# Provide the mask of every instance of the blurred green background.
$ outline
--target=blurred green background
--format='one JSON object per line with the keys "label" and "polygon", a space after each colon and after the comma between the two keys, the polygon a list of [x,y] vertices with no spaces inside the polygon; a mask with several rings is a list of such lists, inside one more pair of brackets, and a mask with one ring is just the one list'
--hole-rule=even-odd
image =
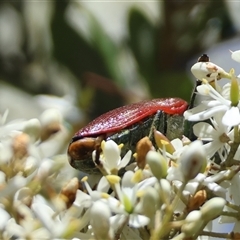
{"label": "blurred green background", "polygon": [[[151,98],[168,97],[180,97],[188,101],[190,96],[193,85],[187,63],[203,53],[209,48],[222,41],[236,35],[237,31],[232,21],[231,12],[228,3],[220,0],[198,1],[161,1],[135,1],[131,2],[111,1],[107,2],[89,1],[0,1],[0,77],[1,81],[0,90],[0,110],[15,108],[12,112],[26,116],[28,112],[35,111],[38,107],[43,108],[56,104],[61,106],[63,110],[74,126],[80,126],[104,112],[125,104]],[[27,96],[27,101],[20,101]]]}

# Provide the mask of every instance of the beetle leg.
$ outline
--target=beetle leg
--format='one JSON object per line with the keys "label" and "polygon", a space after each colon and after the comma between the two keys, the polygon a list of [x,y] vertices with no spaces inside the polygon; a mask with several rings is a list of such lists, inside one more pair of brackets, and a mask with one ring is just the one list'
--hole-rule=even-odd
{"label": "beetle leg", "polygon": [[148,137],[149,137],[150,140],[155,139],[153,138],[154,130],[156,129],[165,135],[166,135],[167,129],[167,117],[165,113],[163,111],[159,110],[155,115],[153,119],[151,127],[149,133]]}

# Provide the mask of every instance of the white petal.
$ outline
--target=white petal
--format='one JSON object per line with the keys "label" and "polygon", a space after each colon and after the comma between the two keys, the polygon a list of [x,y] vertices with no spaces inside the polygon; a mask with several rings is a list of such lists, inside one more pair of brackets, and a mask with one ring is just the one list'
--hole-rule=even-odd
{"label": "white petal", "polygon": [[240,122],[240,113],[238,107],[231,107],[225,114],[223,117],[222,122],[227,126],[235,126],[239,124]]}
{"label": "white petal", "polygon": [[132,188],[135,184],[131,181],[134,175],[134,172],[130,171],[127,171],[122,178],[122,188],[124,188],[128,187]]}
{"label": "white petal", "polygon": [[0,217],[1,215],[0,220],[0,228],[2,231],[5,227],[7,223],[7,222],[10,218],[10,216],[7,211],[4,210],[6,209],[0,208]]}
{"label": "white petal", "polygon": [[203,147],[206,153],[207,158],[208,157],[212,157],[223,145],[224,144],[219,141],[214,141],[212,142],[206,144],[205,143]]}
{"label": "white petal", "polygon": [[233,60],[234,60],[240,63],[240,50],[238,50],[233,52],[232,52],[231,56]]}
{"label": "white petal", "polygon": [[211,189],[211,193],[212,192],[217,196],[221,197],[221,198],[225,199],[226,195],[226,191],[228,191],[219,185],[213,182],[212,183],[208,183],[207,186],[210,191]]}
{"label": "white petal", "polygon": [[110,140],[108,141],[106,141],[104,145],[103,152],[107,166],[109,167],[109,170],[111,170],[115,168],[117,168],[118,163],[120,159],[120,150],[118,146],[114,141]]}
{"label": "white petal", "polygon": [[121,214],[117,214],[115,215],[111,217],[110,216],[110,221],[111,225],[114,229],[115,231],[118,230],[119,227],[123,225],[122,224],[127,220],[125,219],[129,216],[127,215]]}
{"label": "white petal", "polygon": [[141,227],[146,226],[149,222],[150,221],[149,218],[143,215],[135,214],[134,213],[130,215],[129,222],[129,226],[132,227],[138,228]]}
{"label": "white petal", "polygon": [[15,219],[11,218],[8,222],[4,223],[6,224],[6,228],[7,234],[11,236],[12,237],[14,236],[21,239],[21,237],[25,237],[26,232],[23,230],[25,230],[22,226],[18,225],[15,221]]}
{"label": "white petal", "polygon": [[120,201],[113,197],[110,197],[106,200],[108,200],[108,203],[111,210],[115,213],[121,213],[119,214],[125,213],[124,207],[120,202]]}
{"label": "white petal", "polygon": [[120,169],[125,167],[129,163],[131,159],[132,152],[130,149],[125,155],[121,161],[120,162],[118,166],[118,170],[120,170]]}
{"label": "white petal", "polygon": [[32,205],[32,209],[35,214],[38,218],[49,231],[55,227],[54,221],[53,221],[52,217],[54,213],[54,212],[51,208],[44,204],[38,203],[33,203]]}
{"label": "white petal", "polygon": [[172,146],[173,144],[174,149],[179,149],[183,147],[183,142],[178,138],[174,139],[171,141]]}
{"label": "white petal", "polygon": [[226,107],[230,107],[231,106],[231,102],[227,100],[225,102],[225,99],[222,103],[222,101],[215,100],[212,100],[208,101],[202,101],[202,104],[206,106],[206,109],[215,107],[223,105],[226,105]]}
{"label": "white petal", "polygon": [[190,116],[194,115],[195,114],[203,111],[207,109],[206,106],[205,106],[202,104],[198,105],[198,106],[188,110],[184,112],[184,116],[186,120],[187,119],[188,120]]}
{"label": "white petal", "polygon": [[153,186],[157,181],[158,180],[154,177],[149,177],[151,178],[148,178],[144,180],[139,183],[138,184],[138,189],[141,190],[139,189],[144,189],[150,186]]}
{"label": "white petal", "polygon": [[109,183],[106,178],[106,177],[103,176],[100,180],[97,187],[97,191],[105,192],[109,192],[108,191],[110,187]]}
{"label": "white petal", "polygon": [[23,187],[27,184],[27,181],[28,179],[18,175],[15,176],[8,181],[8,185],[5,188],[1,189],[0,193],[0,197],[3,198],[7,196],[10,196],[11,194],[15,194],[16,191]]}
{"label": "white petal", "polygon": [[239,189],[240,185],[240,174],[238,173],[232,178],[230,187],[229,188],[229,193],[232,199],[233,199],[233,203],[238,204],[240,197],[240,193]]}
{"label": "white petal", "polygon": [[209,124],[204,122],[202,122],[195,124],[193,127],[193,131],[196,136],[207,141],[208,140],[212,140],[213,138],[213,136],[217,135],[215,134],[216,132],[214,128]]}
{"label": "white petal", "polygon": [[221,106],[218,106],[211,108],[199,113],[195,114],[191,116],[189,116],[187,120],[192,121],[199,121],[209,119],[209,118],[214,116],[214,114],[219,113],[221,111],[226,111],[228,109],[227,106],[223,105],[219,105]]}

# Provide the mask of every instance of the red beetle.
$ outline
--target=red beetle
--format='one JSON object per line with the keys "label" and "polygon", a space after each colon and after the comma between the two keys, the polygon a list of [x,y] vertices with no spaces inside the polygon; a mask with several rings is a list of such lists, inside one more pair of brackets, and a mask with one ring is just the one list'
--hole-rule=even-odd
{"label": "red beetle", "polygon": [[[170,140],[174,138],[180,137],[184,134],[193,140],[195,137],[192,131],[192,125],[194,124],[187,121],[185,123],[182,115],[187,108],[191,108],[195,105],[196,87],[201,84],[201,81],[197,79],[195,88],[192,94],[189,106],[184,100],[177,98],[156,99],[149,101],[144,101],[124,106],[108,112],[100,116],[76,133],[71,142],[68,149],[69,161],[72,166],[77,169],[89,173],[96,172],[98,171],[92,159],[92,153],[95,149],[99,149],[100,144],[103,139],[107,140],[112,139],[118,144],[123,143],[124,147],[122,150],[123,154],[130,149],[134,152],[137,142],[145,136],[154,136],[151,132],[154,128],[165,134]],[[210,60],[207,54],[204,54],[198,58],[198,62],[209,62]],[[154,138],[150,140],[154,142]]]}
{"label": "red beetle", "polygon": [[68,149],[69,161],[72,166],[77,169],[87,173],[92,173],[98,171],[92,159],[92,153],[95,149],[99,148],[100,144],[103,139],[107,140],[112,139],[118,144],[123,143],[124,147],[122,150],[123,154],[130,149],[134,151],[137,142],[143,137],[151,135],[150,133],[153,127],[166,135],[170,139],[183,136],[183,112],[187,109],[188,105],[184,100],[177,98],[167,98],[163,99],[154,99],[150,101],[144,101],[117,108],[98,117],[76,133],[71,142]]}

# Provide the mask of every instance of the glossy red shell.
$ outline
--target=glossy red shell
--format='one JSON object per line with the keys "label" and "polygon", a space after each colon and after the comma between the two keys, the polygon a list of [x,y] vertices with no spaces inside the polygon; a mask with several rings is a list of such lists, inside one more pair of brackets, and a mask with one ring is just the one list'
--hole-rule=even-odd
{"label": "glossy red shell", "polygon": [[186,101],[178,98],[161,98],[159,99],[155,99],[148,101],[144,101],[128,105],[123,106],[110,111],[98,117],[91,122],[86,126],[77,132],[74,137],[86,137],[95,136],[108,133],[116,132],[120,130],[130,126],[155,113],[159,110],[161,110],[168,114],[177,114],[182,115],[185,110],[186,110],[188,105]]}

